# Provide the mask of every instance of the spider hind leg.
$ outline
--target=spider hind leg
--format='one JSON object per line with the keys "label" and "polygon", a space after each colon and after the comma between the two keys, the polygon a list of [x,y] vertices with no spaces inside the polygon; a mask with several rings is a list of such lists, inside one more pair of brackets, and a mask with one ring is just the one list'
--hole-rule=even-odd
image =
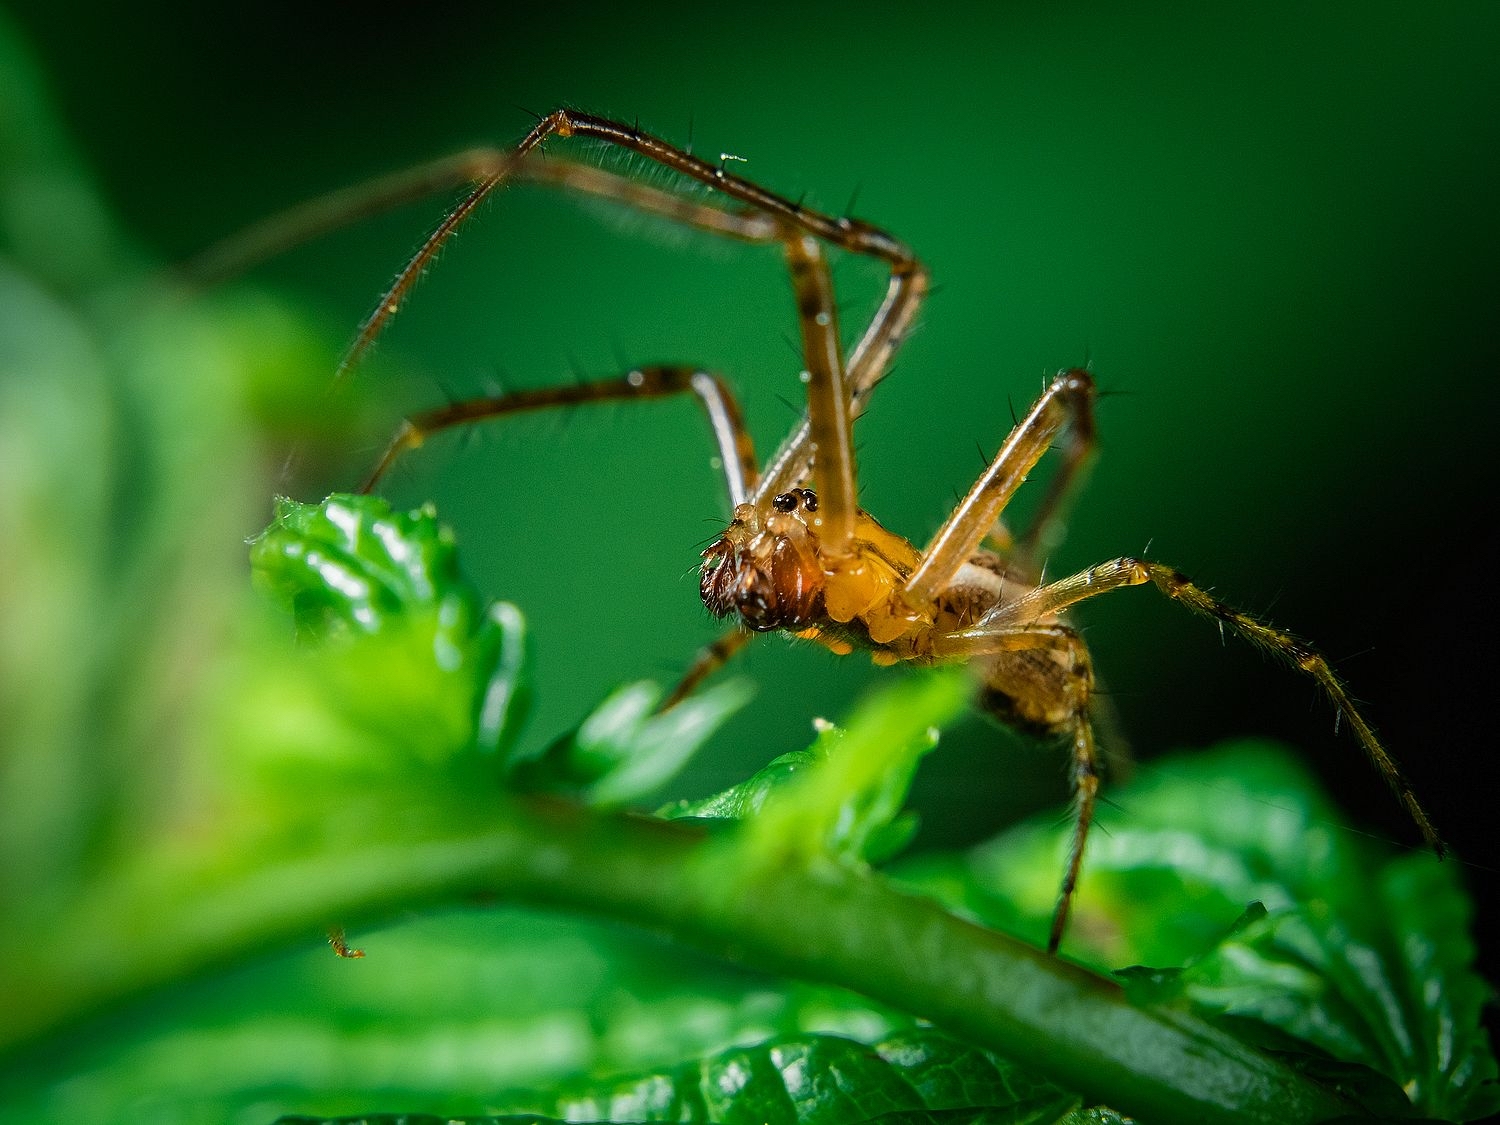
{"label": "spider hind leg", "polygon": [[1019,627],[1032,620],[1047,619],[1082,601],[1117,589],[1152,584],[1165,596],[1234,633],[1312,679],[1333,706],[1340,721],[1350,728],[1372,764],[1376,767],[1438,857],[1446,855],[1446,848],[1407,778],[1385,748],[1322,653],[1303,640],[1216,599],[1209,592],[1172,567],[1140,558],[1121,556],[1035,590],[1028,595],[995,608],[980,623],[981,628]]}
{"label": "spider hind leg", "polygon": [[1074,818],[1063,875],[1048,937],[1047,952],[1056,954],[1065,932],[1081,871],[1087,841],[1094,819],[1101,779],[1100,763],[1090,712],[1095,681],[1088,649],[1080,635],[1065,623],[1012,626],[981,625],[940,635],[933,639],[934,655],[970,658],[980,678],[979,705],[1002,725],[1045,740],[1066,740],[1069,747],[1074,798]]}
{"label": "spider hind leg", "polygon": [[1090,711],[1094,679],[1088,650],[1076,632],[1064,625],[1051,631],[1055,641],[1047,647],[1003,654],[985,663],[979,701],[986,711],[1008,726],[1049,741],[1065,740],[1071,757],[1070,771],[1073,790],[1073,823],[1064,870],[1048,936],[1047,951],[1057,953],[1068,922],[1081,871],[1086,842],[1094,820],[1101,774]]}

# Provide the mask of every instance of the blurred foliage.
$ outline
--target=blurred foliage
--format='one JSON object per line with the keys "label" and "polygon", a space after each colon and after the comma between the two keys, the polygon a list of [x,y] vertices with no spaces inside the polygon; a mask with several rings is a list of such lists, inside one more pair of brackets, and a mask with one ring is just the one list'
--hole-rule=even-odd
{"label": "blurred foliage", "polygon": [[[1139,1013],[1102,985],[898,894],[868,870],[910,840],[906,787],[964,692],[960,676],[915,677],[872,699],[806,750],[716,798],[674,806],[677,822],[610,811],[648,799],[744,698],[731,683],[657,718],[653,686],[622,687],[540,752],[519,741],[532,676],[524,621],[464,578],[451,537],[428,508],[405,514],[369,498],[283,505],[250,549],[263,599],[249,595],[243,541],[260,526],[285,449],[343,434],[348,415],[319,399],[332,355],[299,314],[248,291],[208,298],[183,292],[132,252],[70,152],[25,55],[0,23],[0,833],[0,1112],[28,1121],[266,1122],[283,1113],[530,1111],[622,1121],[680,1112],[706,1120],[1077,1121],[1081,1100],[1023,1066],[921,1026],[890,983],[908,968],[926,972],[976,1019],[1036,1016],[1024,994],[999,1014],[923,941],[959,933],[982,961],[1082,983],[1079,1034],[1103,1013],[1176,1027],[1179,1008],[1230,1022],[1259,1046],[1225,1048],[1226,1065],[1254,1070],[1272,1033],[1277,1051],[1346,1064],[1337,1088],[1368,1109],[1393,1113],[1392,1082],[1426,1115],[1471,1120],[1497,1108],[1494,1061],[1476,1021],[1488,991],[1469,971],[1466,902],[1449,868],[1415,857],[1390,864],[1350,840],[1311,783],[1272,751],[1245,747],[1145,781],[1131,798],[1141,830],[1097,839],[1079,901],[1075,951],[1103,968],[1149,963],[1129,978]],[[966,855],[910,861],[905,880],[998,927],[1035,934],[1049,912],[1060,865],[1057,829],[1032,826]],[[735,921],[716,947],[800,973],[754,972],[685,950],[672,936],[701,943],[717,917]],[[474,901],[497,885],[524,901],[590,907],[647,929]],[[869,964],[848,951],[867,924],[906,944],[912,966]],[[322,929],[357,922],[366,961],[342,962],[320,946]],[[817,934],[820,948],[774,947],[777,932]],[[1111,1077],[1124,1098],[1143,1097],[1129,1074]],[[867,980],[878,1002],[834,986]]]}
{"label": "blurred foliage", "polygon": [[146,270],[108,223],[108,211],[82,176],[20,47],[1,24],[0,194],[5,200],[0,260],[0,713],[5,752],[0,768],[0,847],[11,860],[0,867],[0,900],[11,910],[57,902],[132,842],[152,834],[187,829],[209,807],[212,709],[206,704],[246,605],[241,540],[264,519],[265,460],[304,423],[311,373],[328,363],[329,352],[296,314],[251,293],[191,303]]}

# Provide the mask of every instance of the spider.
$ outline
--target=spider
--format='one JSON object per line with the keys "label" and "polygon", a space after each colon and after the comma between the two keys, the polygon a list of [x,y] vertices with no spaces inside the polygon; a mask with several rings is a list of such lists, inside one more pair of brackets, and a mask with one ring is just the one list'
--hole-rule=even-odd
{"label": "spider", "polygon": [[[929,286],[929,272],[905,244],[870,223],[808,209],[727,170],[728,155],[717,165],[622,122],[563,108],[546,116],[511,150],[474,149],[320,201],[254,229],[199,261],[198,276],[224,273],[363,215],[454,186],[471,188],[400,271],[360,330],[338,370],[347,373],[373,344],[447,240],[498,187],[517,180],[539,182],[606,199],[729,240],[780,247],[788,266],[800,333],[808,407],[767,461],[758,461],[732,390],[720,376],[691,366],[641,366],[613,379],[476,398],[412,415],[403,422],[361,487],[372,491],[399,458],[439,432],[524,411],[602,401],[696,395],[707,416],[732,507],[730,523],[702,554],[700,595],[712,615],[735,619],[734,628],[702,652],[663,706],[673,707],[759,633],[782,631],[842,654],[866,650],[877,664],[967,662],[977,673],[979,706],[1005,725],[1067,745],[1075,794],[1072,831],[1047,946],[1055,954],[1064,935],[1101,786],[1093,719],[1095,682],[1089,650],[1065,614],[1086,599],[1144,584],[1283,660],[1315,681],[1438,854],[1444,847],[1410,785],[1323,656],[1306,642],[1222,602],[1173,567],[1141,557],[1120,556],[1059,580],[1042,582],[1039,564],[1059,534],[1060,517],[1095,449],[1095,381],[1085,368],[1061,370],[1008,436],[991,462],[923,549],[884,527],[858,506],[852,429],[912,325]],[[890,270],[884,299],[851,348],[845,349],[825,248],[877,259]],[[693,197],[579,162],[535,159],[545,140],[584,137],[627,151],[709,189]],[[1063,461],[1032,520],[1015,536],[1003,524],[1003,512],[1045,452],[1058,444]]]}

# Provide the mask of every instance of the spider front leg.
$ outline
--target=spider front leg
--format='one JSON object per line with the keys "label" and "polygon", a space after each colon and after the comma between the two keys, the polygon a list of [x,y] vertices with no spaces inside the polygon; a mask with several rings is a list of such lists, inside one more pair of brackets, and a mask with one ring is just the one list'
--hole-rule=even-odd
{"label": "spider front leg", "polygon": [[1052,551],[1060,545],[1066,531],[1065,522],[1074,498],[1083,484],[1097,454],[1097,439],[1093,406],[1095,398],[1093,387],[1076,387],[1065,399],[1065,405],[1070,411],[1070,421],[1059,443],[1062,459],[1033,518],[1017,538],[1011,561],[1036,574],[1040,573]]}
{"label": "spider front leg", "polygon": [[[882,378],[928,290],[927,271],[902,242],[867,222],[808,209],[634,127],[593,115],[561,108],[541,119],[513,149],[473,149],[392,175],[361,187],[336,193],[275,216],[214,247],[187,264],[185,275],[201,283],[212,283],[323,234],[444,189],[467,185],[470,192],[450,210],[393,280],[359,330],[339,366],[339,377],[355,367],[403,304],[439,251],[490,195],[506,184],[522,180],[547,184],[607,199],[716,235],[748,243],[784,242],[800,233],[888,264],[891,272],[886,295],[849,359],[855,413],[865,395]],[[552,137],[585,137],[629,151],[704,186],[734,206],[719,206],[600,169],[563,160],[542,163],[532,157]],[[813,442],[805,419],[767,464],[768,497],[797,485],[805,476]]]}
{"label": "spider front leg", "polygon": [[[850,356],[846,366],[851,423],[863,413],[871,392],[887,373],[892,358],[907,334],[928,291],[929,277],[927,269],[907,251],[904,256],[892,259],[890,279],[885,297]],[[813,459],[814,440],[810,418],[805,415],[768,461],[764,469],[758,498],[762,499],[785,492],[807,478]]]}
{"label": "spider front leg", "polygon": [[[823,615],[838,625],[861,619],[871,641],[878,646],[908,631],[915,619],[892,604],[889,563],[870,549],[871,519],[859,510],[852,433],[854,402],[839,337],[837,312],[830,275],[817,238],[800,234],[786,243],[803,344],[808,402],[805,425],[816,501],[807,511],[807,524],[816,537],[816,556]],[[753,505],[764,510],[781,504],[787,497],[769,492],[779,468],[774,461],[751,498]],[[799,428],[782,448],[783,454],[802,432]],[[857,538],[856,527],[862,522],[866,525]]]}
{"label": "spider front leg", "polygon": [[1066,533],[1065,522],[1073,501],[1085,480],[1098,451],[1092,393],[1076,393],[1067,397],[1064,404],[1071,411],[1070,422],[1054,445],[1061,453],[1062,461],[1048,484],[1046,492],[1027,526],[1019,534],[1010,535],[999,517],[983,541],[1007,560],[1009,574],[1035,583],[1039,579],[1051,554],[1060,544]]}
{"label": "spider front leg", "polygon": [[[472,191],[447,214],[396,277],[359,330],[339,369],[340,374],[352,368],[382,332],[443,246],[493,192],[516,177],[518,168],[551,137],[584,137],[624,149],[711,189],[739,206],[737,211],[708,206],[602,172],[527,173],[528,177],[607,197],[734,239],[753,242],[785,241],[802,234],[890,264],[891,278],[886,297],[856,348],[851,361],[860,395],[880,380],[927,290],[927,272],[903,243],[881,230],[856,219],[826,215],[793,202],[634,127],[595,115],[560,108],[545,117],[508,153],[480,151],[428,169],[409,183],[397,177],[386,190],[384,198],[400,202],[445,175],[472,175]],[[811,457],[806,425],[789,436],[766,469],[776,492],[794,484]],[[311,235],[342,221],[337,214],[314,212],[305,227]]]}
{"label": "spider front leg", "polygon": [[1085,464],[1092,449],[1092,406],[1095,390],[1092,376],[1081,368],[1060,372],[1021,422],[1012,431],[988,467],[926,547],[921,564],[909,575],[901,596],[914,611],[930,605],[980,545],[1029,474],[1069,421],[1085,436],[1077,442],[1064,471],[1064,489],[1054,487],[1032,527],[1038,535],[1046,529],[1075,473]]}
{"label": "spider front leg", "polygon": [[746,210],[725,210],[598,167],[559,158],[530,162],[513,152],[494,148],[474,148],[393,173],[357,186],[329,193],[265,219],[205,249],[178,267],[183,279],[197,285],[214,285],[242,274],[254,266],[335,231],[445,191],[475,186],[495,179],[557,187],[613,202],[687,226],[748,244],[775,242],[781,226],[767,214]]}
{"label": "spider front leg", "polygon": [[1409,782],[1320,652],[1304,641],[1221,602],[1176,569],[1140,558],[1120,557],[1040,588],[1025,596],[997,606],[978,623],[978,629],[1016,627],[1048,617],[1082,601],[1118,589],[1152,583],[1169,598],[1227,628],[1312,678],[1331,702],[1339,719],[1351,728],[1371,762],[1377,768],[1438,856],[1447,851]]}
{"label": "spider front leg", "polygon": [[[818,498],[817,514],[813,520],[825,561],[836,565],[847,557],[854,533],[857,505],[850,396],[839,335],[836,304],[827,265],[817,240],[807,234],[788,240],[787,255],[796,297],[806,371],[812,473]],[[833,609],[829,612],[837,620],[848,620]]]}
{"label": "spider front leg", "polygon": [[693,693],[703,681],[726,664],[751,641],[753,634],[736,627],[725,633],[698,653],[693,663],[681,677],[674,688],[658,706],[658,713],[670,710]]}
{"label": "spider front leg", "polygon": [[[370,493],[402,455],[421,446],[429,437],[448,429],[484,422],[515,413],[603,401],[662,398],[687,392],[696,395],[702,404],[714,436],[731,505],[743,504],[759,478],[754,448],[735,397],[726,383],[716,375],[683,366],[639,367],[616,379],[595,381],[582,384],[522,391],[458,402],[406,418],[360,488],[362,493]],[[705,648],[657,710],[666,711],[685,699],[701,682],[739,653],[751,636],[735,629]]]}
{"label": "spider front leg", "polygon": [[417,448],[436,433],[517,413],[603,401],[662,398],[685,393],[695,394],[704,408],[714,436],[731,504],[742,504],[759,479],[753,444],[733,394],[721,377],[686,366],[643,366],[615,379],[520,391],[458,402],[410,416],[404,420],[360,488],[360,492],[370,493],[403,454]]}

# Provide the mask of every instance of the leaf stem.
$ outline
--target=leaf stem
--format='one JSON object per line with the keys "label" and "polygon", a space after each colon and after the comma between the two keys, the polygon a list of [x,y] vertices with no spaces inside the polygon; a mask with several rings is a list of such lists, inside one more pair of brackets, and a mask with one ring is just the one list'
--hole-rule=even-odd
{"label": "leaf stem", "polygon": [[[106,915],[74,920],[75,933],[120,935],[104,967],[97,943],[36,943],[10,965],[11,1013],[0,1039],[14,1042],[106,1001],[244,956],[247,951],[319,935],[327,919],[368,926],[420,905],[475,897],[579,909],[652,929],[754,967],[843,986],[959,1033],[1094,1101],[1155,1122],[1313,1123],[1351,1112],[1334,1094],[1200,1021],[1176,1012],[1133,1008],[1114,984],[896,889],[877,873],[831,864],[767,863],[763,852],[747,862],[738,832],[710,837],[703,829],[639,816],[603,815],[566,802],[490,796],[482,809],[408,809],[381,822],[404,827],[374,843],[261,866],[239,877],[165,881],[153,892],[132,895],[130,932],[121,935]],[[49,1005],[24,982],[74,981],[69,999]]]}

